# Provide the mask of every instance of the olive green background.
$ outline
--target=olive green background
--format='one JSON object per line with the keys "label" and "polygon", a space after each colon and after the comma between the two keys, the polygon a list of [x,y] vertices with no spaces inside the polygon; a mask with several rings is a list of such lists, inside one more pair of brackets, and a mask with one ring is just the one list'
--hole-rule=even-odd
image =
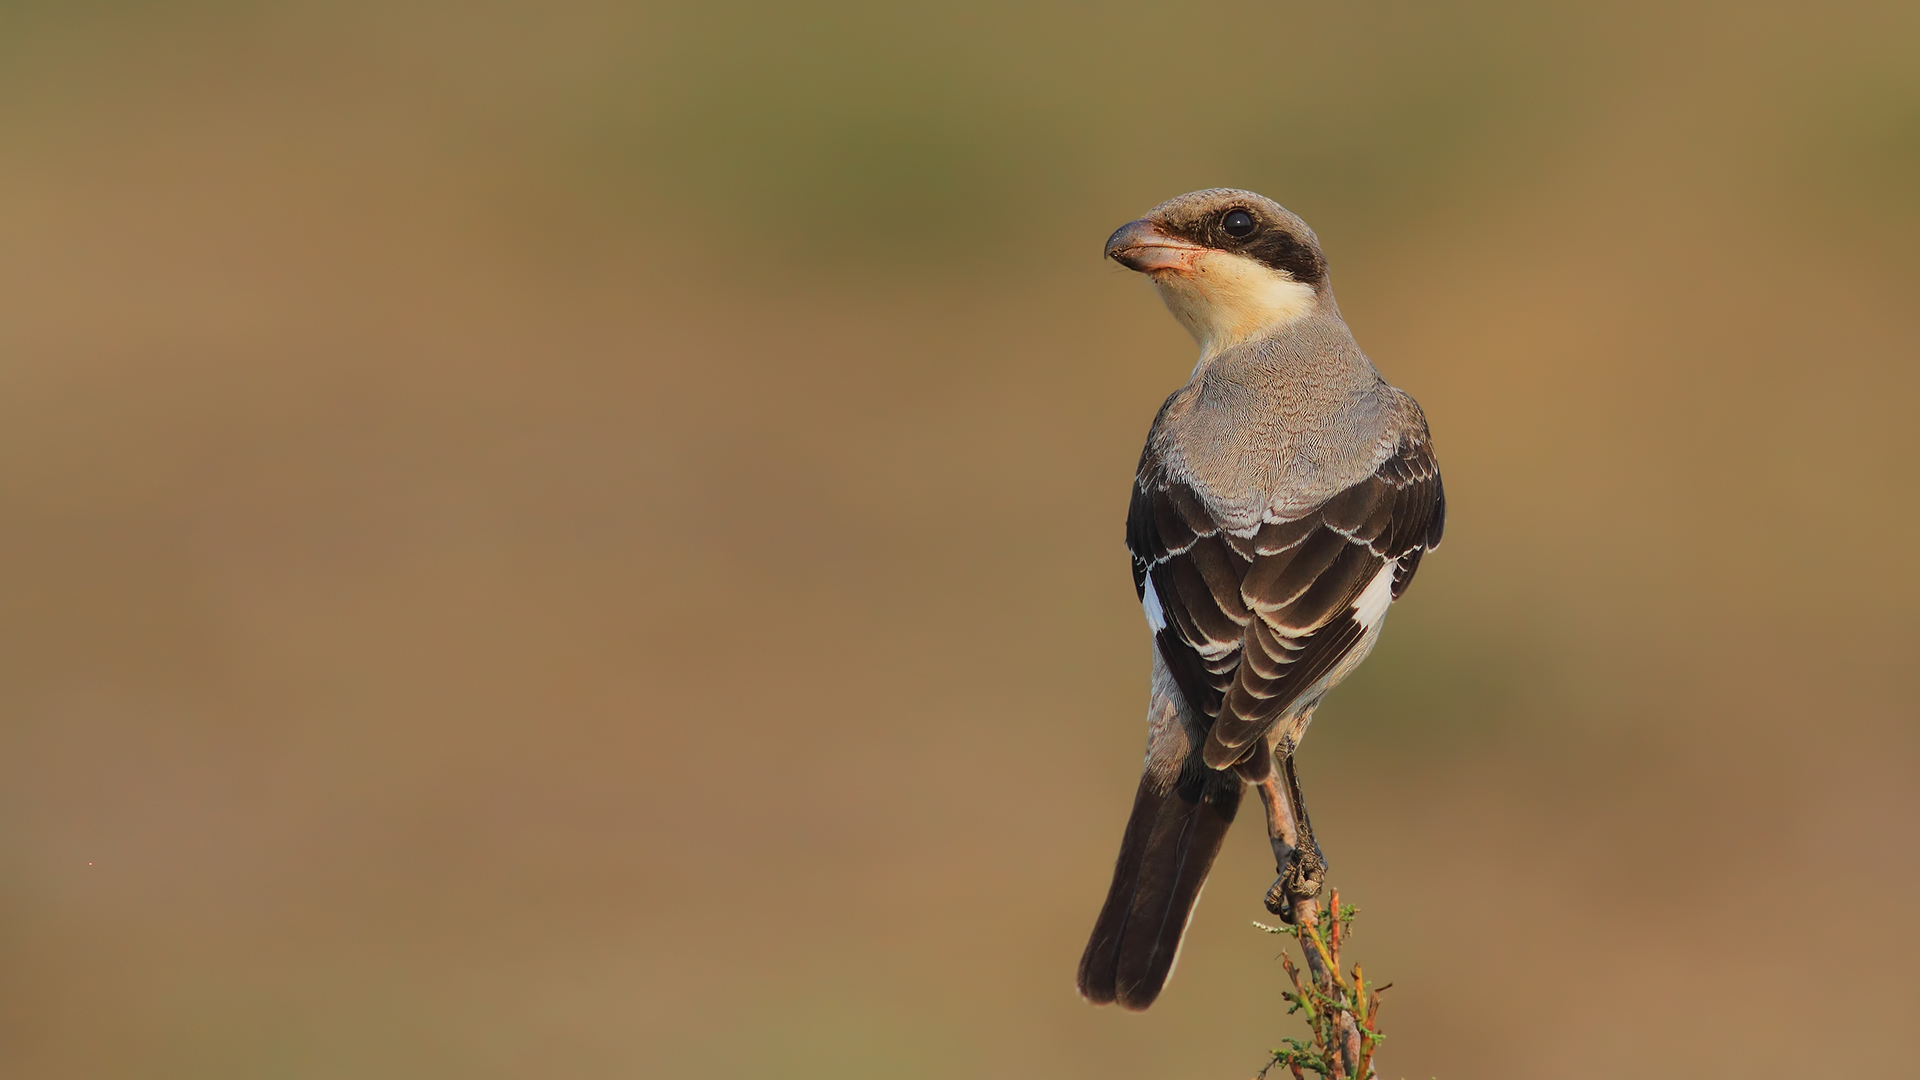
{"label": "olive green background", "polygon": [[1166,995],[1140,1016],[1082,1004],[1071,976],[1111,867],[1142,747],[1148,645],[1120,545],[1128,482],[1147,423],[1194,355],[1145,282],[1098,258],[1108,231],[1176,192],[1221,184],[1261,189],[1316,226],[1361,345],[1428,409],[1447,479],[1450,526],[1367,667],[1323,709],[1301,763],[1334,882],[1364,909],[1351,954],[1388,980],[1383,1076],[1497,1078],[1895,1075],[1910,1067],[1920,945],[1920,577],[1915,405],[1920,389],[1920,9],[1911,4],[1072,4],[48,3],[0,4],[0,1072],[10,1078],[1247,1077],[1284,1033],[1276,943],[1249,928],[1272,867],[1257,823],[1231,836]]}

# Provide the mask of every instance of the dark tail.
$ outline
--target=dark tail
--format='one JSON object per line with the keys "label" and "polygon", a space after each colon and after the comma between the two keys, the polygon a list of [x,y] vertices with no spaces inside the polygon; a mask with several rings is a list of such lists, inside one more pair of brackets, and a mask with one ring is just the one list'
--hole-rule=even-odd
{"label": "dark tail", "polygon": [[1142,777],[1118,857],[1110,890],[1080,964],[1077,983],[1081,994],[1095,1004],[1117,1002],[1127,1009],[1144,1010],[1155,1000],[1171,972],[1195,903],[1239,804],[1242,784],[1237,774],[1207,769],[1194,753],[1171,788],[1150,773]]}

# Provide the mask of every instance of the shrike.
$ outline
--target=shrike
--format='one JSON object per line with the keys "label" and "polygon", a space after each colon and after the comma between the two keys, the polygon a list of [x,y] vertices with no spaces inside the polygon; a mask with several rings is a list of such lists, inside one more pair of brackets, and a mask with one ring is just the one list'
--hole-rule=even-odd
{"label": "shrike", "polygon": [[1136,590],[1155,640],[1145,762],[1108,895],[1079,966],[1079,990],[1089,1000],[1143,1010],[1155,1000],[1171,971],[1196,901],[1248,782],[1261,796],[1278,873],[1265,905],[1287,920],[1310,918],[1327,868],[1301,798],[1293,755],[1323,697],[1370,653],[1389,607],[1441,539],[1445,499],[1426,421],[1414,398],[1386,383],[1357,345],[1337,306],[1317,238],[1304,222],[1271,200],[1246,190],[1211,189],[1174,198],[1112,234],[1104,254],[1148,276],[1173,314],[1201,346],[1191,377],[1159,409],[1139,461],[1125,530]]}

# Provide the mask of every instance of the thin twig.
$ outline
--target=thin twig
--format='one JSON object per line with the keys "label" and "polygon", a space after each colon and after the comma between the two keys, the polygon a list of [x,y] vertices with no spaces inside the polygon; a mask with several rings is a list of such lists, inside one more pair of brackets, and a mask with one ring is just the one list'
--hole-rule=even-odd
{"label": "thin twig", "polygon": [[1284,1065],[1297,1080],[1305,1080],[1309,1071],[1324,1080],[1376,1080],[1374,1061],[1379,1044],[1386,1037],[1379,1027],[1380,993],[1392,984],[1369,987],[1362,966],[1354,963],[1350,973],[1341,972],[1342,952],[1351,937],[1355,908],[1341,904],[1337,889],[1329,893],[1328,909],[1322,912],[1313,901],[1297,902],[1292,923],[1276,927],[1255,923],[1264,932],[1289,935],[1296,940],[1305,964],[1305,971],[1283,952],[1279,959],[1292,989],[1281,993],[1290,1013],[1300,1013],[1309,1028],[1310,1041],[1285,1037],[1255,1079],[1265,1080],[1276,1065]]}

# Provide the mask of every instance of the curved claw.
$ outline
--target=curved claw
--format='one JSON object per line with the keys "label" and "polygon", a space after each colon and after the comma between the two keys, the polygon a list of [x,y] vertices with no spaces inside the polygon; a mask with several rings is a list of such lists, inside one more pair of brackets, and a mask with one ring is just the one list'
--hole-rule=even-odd
{"label": "curved claw", "polygon": [[1283,875],[1275,881],[1265,894],[1264,905],[1269,913],[1279,916],[1283,922],[1291,923],[1292,915],[1292,905],[1285,889],[1286,880]]}

